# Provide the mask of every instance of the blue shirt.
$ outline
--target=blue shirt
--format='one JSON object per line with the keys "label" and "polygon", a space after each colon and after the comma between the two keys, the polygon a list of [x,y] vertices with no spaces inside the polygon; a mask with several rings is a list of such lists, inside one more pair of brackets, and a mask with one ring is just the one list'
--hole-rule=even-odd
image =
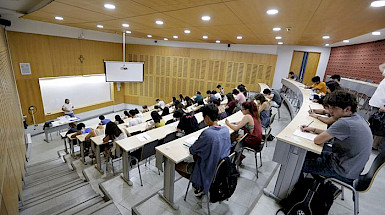
{"label": "blue shirt", "polygon": [[203,188],[206,195],[207,195],[212,181],[213,180],[216,168],[220,160],[229,155],[231,146],[231,143],[229,131],[227,127],[215,126],[211,126],[204,130],[194,144],[189,149],[191,154],[199,156],[200,158],[196,163],[192,175],[191,180],[195,187]]}
{"label": "blue shirt", "polygon": [[101,124],[104,125],[105,125],[112,120],[108,119],[103,119],[105,120],[101,120]]}

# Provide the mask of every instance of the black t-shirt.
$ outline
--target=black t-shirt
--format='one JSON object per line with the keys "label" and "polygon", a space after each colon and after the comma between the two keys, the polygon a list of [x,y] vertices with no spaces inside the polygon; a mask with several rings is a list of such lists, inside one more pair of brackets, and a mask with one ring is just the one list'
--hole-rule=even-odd
{"label": "black t-shirt", "polygon": [[198,130],[198,122],[194,114],[189,113],[185,113],[181,118],[179,123],[178,124],[177,128],[182,130],[184,131],[186,135],[194,132]]}

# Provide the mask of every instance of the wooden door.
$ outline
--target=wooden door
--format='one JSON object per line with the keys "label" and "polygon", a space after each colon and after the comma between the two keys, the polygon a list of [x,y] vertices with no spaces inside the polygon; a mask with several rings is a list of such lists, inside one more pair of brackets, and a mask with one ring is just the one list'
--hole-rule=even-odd
{"label": "wooden door", "polygon": [[291,65],[289,73],[291,71],[292,71],[299,77],[304,53],[303,51],[294,51],[293,53]]}
{"label": "wooden door", "polygon": [[303,83],[306,84],[310,85],[312,84],[311,80],[316,74],[316,73],[318,66],[320,57],[320,53],[310,52],[308,55],[308,57],[305,72],[303,78]]}

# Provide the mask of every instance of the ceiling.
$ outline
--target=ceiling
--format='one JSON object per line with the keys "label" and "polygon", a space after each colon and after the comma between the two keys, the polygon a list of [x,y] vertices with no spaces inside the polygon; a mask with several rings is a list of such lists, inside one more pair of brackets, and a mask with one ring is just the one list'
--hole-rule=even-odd
{"label": "ceiling", "polygon": [[[152,39],[161,40],[166,37],[170,40],[193,42],[206,42],[213,43],[219,39],[221,43],[242,44],[274,45],[281,41],[287,45],[312,45],[321,46],[327,43],[332,44],[380,29],[385,28],[385,7],[379,8],[370,7],[371,0],[79,0],[55,0],[38,10],[22,17],[28,19],[111,33],[120,34],[127,30],[132,32],[130,36],[142,38],[147,38],[148,33],[152,35]],[[273,8],[280,11],[275,15],[267,15],[266,11]],[[104,8],[104,3],[111,3],[117,7],[113,10]],[[209,15],[212,19],[207,22],[201,20],[202,15]],[[281,27],[282,31],[274,32],[272,27]],[[65,20],[59,21],[54,19],[55,16],[61,16]],[[165,23],[161,25],[155,24],[155,20],[161,20]],[[130,24],[128,28],[121,27],[123,23]],[[235,38],[239,35],[243,35],[242,41]],[[329,35],[331,39],[321,39],[325,35]],[[187,29],[191,30],[190,35],[183,32]],[[104,29],[99,29],[95,25],[103,25]],[[203,39],[202,35],[208,35],[208,40]],[[179,39],[173,39],[173,35],[178,35]],[[281,40],[274,39],[277,36],[282,36]],[[290,31],[285,30],[290,27]]]}

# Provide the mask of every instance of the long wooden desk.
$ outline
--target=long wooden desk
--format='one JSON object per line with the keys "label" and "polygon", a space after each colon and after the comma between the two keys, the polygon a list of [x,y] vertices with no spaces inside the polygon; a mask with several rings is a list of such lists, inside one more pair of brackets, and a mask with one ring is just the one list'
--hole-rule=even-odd
{"label": "long wooden desk", "polygon": [[277,136],[277,140],[273,157],[273,161],[282,164],[279,173],[273,193],[265,189],[264,190],[265,194],[276,199],[280,199],[285,198],[298,180],[305,158],[307,151],[310,151],[321,155],[322,147],[317,145],[313,141],[294,135],[293,133],[300,128],[301,125],[306,125],[312,122],[311,126],[320,129],[326,130],[327,125],[313,117],[309,116],[308,112],[309,110],[309,106],[313,109],[323,109],[322,105],[313,102],[309,99],[312,92],[310,89],[304,89],[304,85],[293,80],[286,79],[282,79],[282,84],[298,94],[298,98],[301,99],[301,106],[296,116],[292,120]]}
{"label": "long wooden desk", "polygon": [[[367,82],[359,80],[345,78],[341,78],[341,80],[340,82],[342,87],[345,88],[356,91],[356,92],[367,95],[368,97],[372,97],[378,86],[378,84],[372,83]],[[327,81],[330,80],[330,76],[327,76],[326,79]]]}
{"label": "long wooden desk", "polygon": [[[189,149],[188,147],[184,145],[185,141],[186,140],[192,137],[198,138],[203,131],[206,127],[188,135],[157,147],[156,148],[156,153],[157,165],[158,169],[162,169],[161,163],[165,158],[164,167],[164,187],[163,191],[158,194],[168,203],[175,209],[178,209],[178,205],[175,204],[174,199],[174,191],[175,169],[175,165],[181,162],[190,156]],[[238,112],[218,122],[222,126],[226,126],[225,121],[227,119],[231,122],[240,121],[243,117],[242,111],[238,111]],[[233,130],[228,127],[231,133]]]}
{"label": "long wooden desk", "polygon": [[76,122],[80,120],[80,118],[76,117],[70,117],[70,118],[63,116],[65,117],[60,117],[56,120],[52,122],[52,127],[46,127],[44,128],[45,138],[44,140],[48,143],[49,143],[49,140],[48,135],[53,132],[58,131],[59,131],[63,130],[67,128],[69,123]]}

